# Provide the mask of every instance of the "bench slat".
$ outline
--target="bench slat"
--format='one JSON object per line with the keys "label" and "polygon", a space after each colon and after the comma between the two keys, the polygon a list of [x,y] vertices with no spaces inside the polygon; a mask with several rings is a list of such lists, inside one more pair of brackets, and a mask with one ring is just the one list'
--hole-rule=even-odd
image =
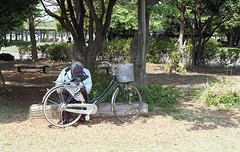
{"label": "bench slat", "polygon": [[49,67],[49,65],[37,64],[15,64],[15,67],[19,67],[28,68],[38,68]]}
{"label": "bench slat", "polygon": [[43,68],[43,73],[46,73],[45,69],[47,68],[45,67],[49,67],[49,65],[39,64],[16,64],[14,65],[17,69],[19,73],[20,71],[21,73],[20,68]]}

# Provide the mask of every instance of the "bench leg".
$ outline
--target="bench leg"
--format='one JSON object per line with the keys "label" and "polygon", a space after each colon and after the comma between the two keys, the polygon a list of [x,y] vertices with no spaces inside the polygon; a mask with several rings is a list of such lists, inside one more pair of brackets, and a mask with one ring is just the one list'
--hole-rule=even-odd
{"label": "bench leg", "polygon": [[46,73],[46,67],[43,67],[43,73]]}
{"label": "bench leg", "polygon": [[17,67],[17,71],[20,72],[21,72],[20,69],[20,67]]}

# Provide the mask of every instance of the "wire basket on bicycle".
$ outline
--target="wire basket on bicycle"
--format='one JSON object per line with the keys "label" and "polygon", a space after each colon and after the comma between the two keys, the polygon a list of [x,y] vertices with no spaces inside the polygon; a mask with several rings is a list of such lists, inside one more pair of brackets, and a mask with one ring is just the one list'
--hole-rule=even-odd
{"label": "wire basket on bicycle", "polygon": [[117,79],[118,82],[129,82],[134,81],[134,76],[133,67],[133,63],[129,63],[131,64],[120,64],[116,66],[115,71],[115,72]]}

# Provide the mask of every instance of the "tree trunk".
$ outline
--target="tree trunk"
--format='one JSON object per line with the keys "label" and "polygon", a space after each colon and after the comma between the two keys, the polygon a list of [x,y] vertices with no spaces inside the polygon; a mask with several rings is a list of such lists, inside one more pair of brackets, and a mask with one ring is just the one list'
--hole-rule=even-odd
{"label": "tree trunk", "polygon": [[85,67],[85,61],[84,54],[81,52],[85,52],[84,46],[81,44],[79,40],[73,39],[74,43],[73,50],[72,58],[72,62],[75,61],[79,61],[84,64]]}
{"label": "tree trunk", "polygon": [[232,47],[234,46],[234,34],[231,30],[231,32],[229,32],[227,37],[229,46]]}
{"label": "tree trunk", "polygon": [[97,36],[93,43],[92,41],[90,46],[89,44],[87,48],[79,39],[74,39],[74,45],[73,54],[73,58],[72,56],[73,61],[79,61],[84,64],[84,65],[88,69],[91,63],[95,63],[96,59],[97,52],[99,51],[99,47],[100,49],[104,38],[101,36]]}
{"label": "tree trunk", "polygon": [[178,41],[178,47],[180,59],[179,63],[180,62],[182,64],[184,64],[184,54],[185,44],[183,43],[184,35],[185,21],[184,16],[186,8],[185,4],[184,6],[183,4],[180,9],[180,15],[181,13],[180,22],[180,31]]}
{"label": "tree trunk", "polygon": [[196,48],[195,35],[195,29],[193,24],[192,28],[193,26],[192,31],[192,36],[191,34],[192,39],[192,47],[193,45],[192,52],[192,65],[197,66],[197,62],[195,61],[197,61]]}
{"label": "tree trunk", "polygon": [[8,92],[12,92],[12,90],[6,86],[4,78],[0,69],[0,77],[2,81],[3,85],[3,86]]}
{"label": "tree trunk", "polygon": [[240,45],[239,44],[240,36],[237,36],[236,39],[236,46]]}
{"label": "tree trunk", "polygon": [[34,19],[33,15],[33,11],[31,10],[29,14],[29,28],[30,34],[31,44],[32,60],[32,61],[37,62],[38,60],[37,49],[36,45],[35,32]]}
{"label": "tree trunk", "polygon": [[136,85],[140,85],[147,86],[148,84],[146,70],[146,53],[147,55],[146,48],[146,12],[145,14],[146,6],[146,1],[144,0],[138,0],[138,30],[137,34],[135,33],[134,37],[131,43],[130,50],[130,59],[131,61],[134,65],[134,80],[135,78],[134,84]]}

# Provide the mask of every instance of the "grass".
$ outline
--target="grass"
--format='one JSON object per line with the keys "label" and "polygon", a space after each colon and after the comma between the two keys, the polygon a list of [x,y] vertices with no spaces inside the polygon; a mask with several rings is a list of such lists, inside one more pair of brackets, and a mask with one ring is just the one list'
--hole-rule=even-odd
{"label": "grass", "polygon": [[14,46],[10,46],[12,47],[2,47],[0,52],[3,51],[11,51],[18,52],[18,47]]}
{"label": "grass", "polygon": [[0,95],[0,114],[1,112],[0,119],[0,123],[6,123],[11,122],[16,120],[20,121],[28,119],[26,117],[26,111],[27,113],[26,109],[20,109],[19,107],[10,105],[7,105],[6,101],[4,101],[1,97]]}

